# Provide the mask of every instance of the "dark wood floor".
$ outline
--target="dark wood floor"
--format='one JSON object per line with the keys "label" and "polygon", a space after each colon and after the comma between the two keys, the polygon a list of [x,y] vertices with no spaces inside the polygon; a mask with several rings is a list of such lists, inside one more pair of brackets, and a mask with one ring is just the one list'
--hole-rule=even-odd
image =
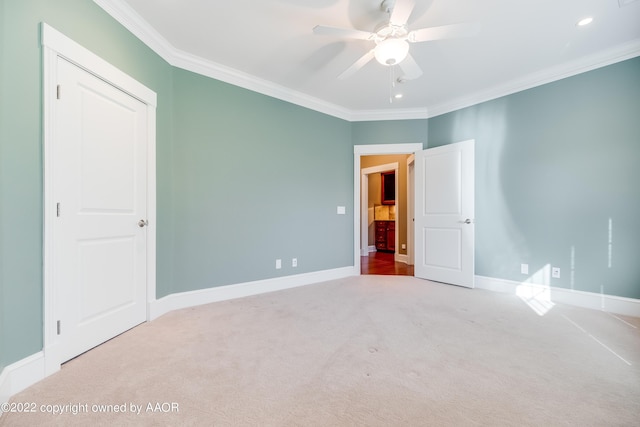
{"label": "dark wood floor", "polygon": [[414,266],[403,263],[394,261],[394,253],[378,252],[371,252],[368,257],[366,256],[361,256],[361,274],[392,275],[403,275],[414,276]]}

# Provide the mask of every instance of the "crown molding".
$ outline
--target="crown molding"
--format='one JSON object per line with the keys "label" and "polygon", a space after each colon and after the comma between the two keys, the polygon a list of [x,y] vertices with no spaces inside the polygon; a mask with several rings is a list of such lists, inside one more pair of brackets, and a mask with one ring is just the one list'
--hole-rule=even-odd
{"label": "crown molding", "polygon": [[635,57],[640,55],[640,39],[600,53],[591,55],[513,80],[486,90],[480,91],[435,105],[411,109],[351,110],[268,81],[180,50],[171,44],[123,0],[92,0],[100,7],[172,66],[196,73],[306,108],[352,122],[363,121],[426,119],[505,96]]}
{"label": "crown molding", "polygon": [[172,66],[186,70],[285,101],[329,115],[351,122],[353,111],[268,81],[180,50],[172,45],[132,8],[124,0],[92,0],[100,7]]}
{"label": "crown molding", "polygon": [[399,120],[422,119],[426,119],[430,117],[429,112],[427,108],[417,108],[413,109],[391,109],[369,110],[364,110],[352,111],[350,117],[350,121],[376,121]]}
{"label": "crown molding", "polygon": [[636,40],[608,50],[587,56],[549,68],[509,81],[486,90],[481,91],[440,104],[429,107],[429,117],[433,117],[512,94],[583,73],[632,58],[640,56],[640,40]]}

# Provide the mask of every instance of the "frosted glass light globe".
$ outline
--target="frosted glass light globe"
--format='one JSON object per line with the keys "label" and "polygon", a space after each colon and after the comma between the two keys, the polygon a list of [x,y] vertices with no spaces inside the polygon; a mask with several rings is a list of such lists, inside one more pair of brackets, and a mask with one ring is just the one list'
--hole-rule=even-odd
{"label": "frosted glass light globe", "polygon": [[389,66],[397,64],[404,60],[408,54],[409,48],[409,43],[405,40],[394,38],[388,38],[379,43],[375,48],[374,55],[377,61],[381,64]]}

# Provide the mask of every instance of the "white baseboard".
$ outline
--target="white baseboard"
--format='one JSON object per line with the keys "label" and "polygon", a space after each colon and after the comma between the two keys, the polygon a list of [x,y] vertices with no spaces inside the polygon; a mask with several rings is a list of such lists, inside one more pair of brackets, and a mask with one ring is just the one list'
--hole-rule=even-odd
{"label": "white baseboard", "polygon": [[408,256],[409,255],[404,254],[400,254],[396,253],[395,256],[394,260],[397,262],[401,262],[407,264],[409,263]]}
{"label": "white baseboard", "polygon": [[210,303],[281,290],[348,277],[356,274],[354,266],[281,277],[237,284],[215,287],[169,295],[149,304],[149,320],[155,319],[162,315],[174,310]]}
{"label": "white baseboard", "polygon": [[548,286],[544,285],[529,283],[524,283],[503,279],[494,278],[475,275],[475,287],[498,292],[504,292],[514,294],[521,294],[524,287],[527,294],[535,293],[544,294],[547,299],[551,302],[572,305],[624,315],[636,317],[640,317],[640,300],[615,296]]}
{"label": "white baseboard", "polygon": [[365,248],[363,248],[360,250],[361,254],[359,255],[363,256],[367,256],[370,254],[368,253],[376,252],[377,250],[374,244]]}
{"label": "white baseboard", "polygon": [[0,403],[5,403],[15,394],[38,382],[45,378],[45,369],[44,356],[43,352],[39,352],[5,367],[0,375]]}

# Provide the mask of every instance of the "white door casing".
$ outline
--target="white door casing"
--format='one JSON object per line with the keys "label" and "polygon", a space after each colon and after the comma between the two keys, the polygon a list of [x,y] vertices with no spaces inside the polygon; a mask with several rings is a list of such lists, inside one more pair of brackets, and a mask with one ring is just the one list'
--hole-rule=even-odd
{"label": "white door casing", "polygon": [[[155,93],[86,50],[47,25],[43,23],[44,71],[45,242],[44,246],[45,272],[45,376],[56,371],[61,363],[148,319],[147,304],[155,298]],[[146,220],[148,225],[139,228],[138,220]]]}
{"label": "white door casing", "polygon": [[415,260],[414,237],[414,221],[415,207],[414,209],[415,201],[415,175],[414,171],[415,159],[415,154],[411,154],[407,159],[407,265],[414,265]]}
{"label": "white door casing", "polygon": [[353,203],[354,209],[354,275],[361,275],[360,255],[361,257],[361,232],[362,228],[361,221],[361,211],[357,208],[361,203],[361,156],[370,155],[397,154],[410,154],[423,148],[423,143],[404,143],[400,144],[388,144],[354,145],[354,199]]}
{"label": "white door casing", "polygon": [[475,229],[474,184],[474,140],[461,142],[416,152],[415,157],[415,257],[414,273],[416,277],[472,288],[474,284],[474,233]]}

